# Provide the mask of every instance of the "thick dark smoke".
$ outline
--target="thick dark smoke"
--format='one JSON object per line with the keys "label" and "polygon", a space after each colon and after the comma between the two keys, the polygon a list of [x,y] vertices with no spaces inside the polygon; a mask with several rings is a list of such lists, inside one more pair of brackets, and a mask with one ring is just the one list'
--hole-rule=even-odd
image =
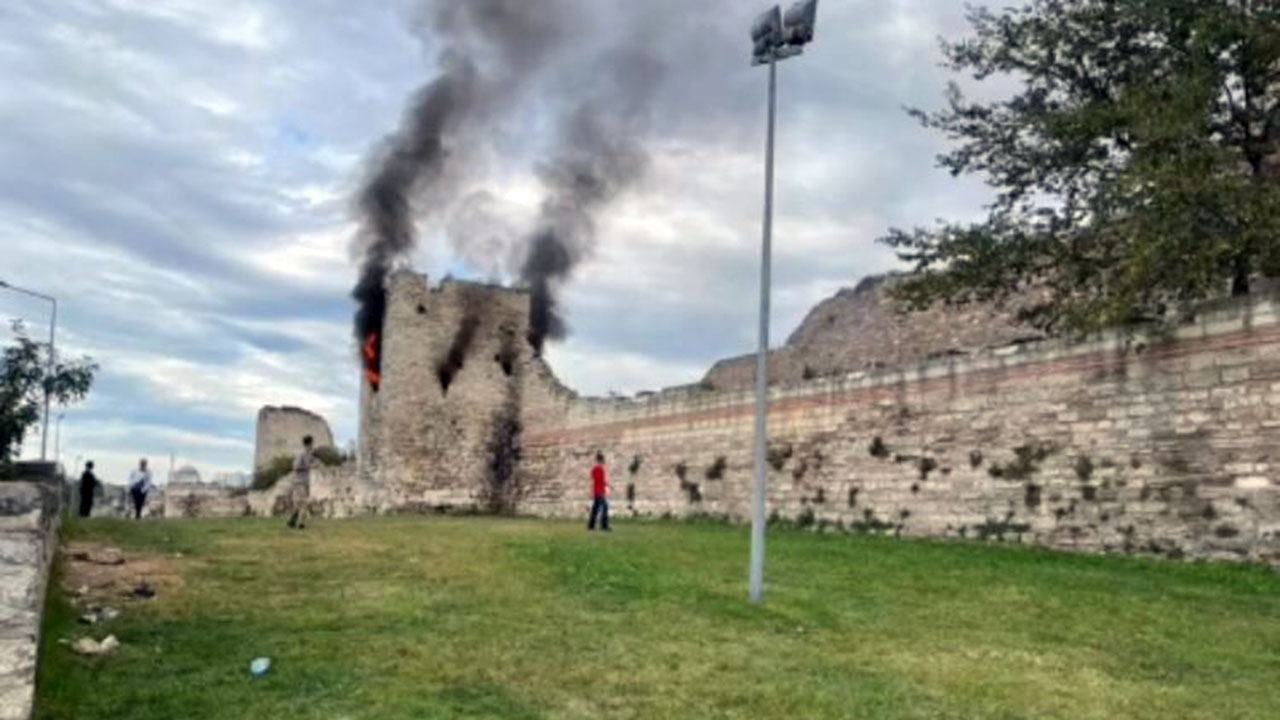
{"label": "thick dark smoke", "polygon": [[385,308],[385,279],[396,263],[405,260],[416,246],[415,209],[423,203],[434,209],[446,205],[455,193],[449,184],[454,167],[466,156],[466,145],[485,131],[493,116],[540,67],[556,45],[563,20],[562,0],[442,0],[427,4],[425,16],[437,39],[446,43],[438,56],[436,77],[414,95],[398,130],[385,140],[371,159],[370,175],[359,193],[357,204],[359,227],[357,241],[361,256],[360,274],[353,295],[356,301],[355,332],[359,343],[375,333],[380,337]]}
{"label": "thick dark smoke", "polygon": [[607,81],[571,113],[560,126],[556,156],[540,171],[541,179],[548,193],[520,275],[532,292],[528,342],[540,354],[547,339],[562,339],[568,327],[557,306],[556,291],[572,272],[575,266],[592,251],[596,238],[596,214],[643,175],[648,166],[648,156],[640,143],[639,134],[647,122],[647,107],[664,70],[661,65],[640,45],[615,48],[601,65]]}
{"label": "thick dark smoke", "polygon": [[358,306],[355,320],[357,341],[361,341],[376,333],[380,335],[385,308],[384,283],[393,263],[410,252],[416,241],[412,210],[414,194],[440,173],[447,155],[446,136],[465,113],[474,96],[476,78],[474,70],[462,60],[450,59],[442,65],[444,75],[421,90],[407,113],[400,131],[389,139],[381,154],[375,171],[360,193],[358,207],[361,219],[360,240],[363,244],[364,254],[359,278],[353,294]]}
{"label": "thick dark smoke", "polygon": [[[385,311],[384,283],[388,273],[411,254],[416,244],[415,219],[453,207],[453,219],[447,227],[454,250],[474,267],[492,267],[520,257],[519,265],[502,272],[517,277],[532,290],[529,342],[539,354],[547,339],[563,338],[567,326],[556,305],[557,291],[595,246],[597,214],[643,174],[648,159],[639,141],[648,121],[650,102],[664,71],[658,59],[657,28],[630,22],[625,33],[611,33],[604,48],[591,43],[613,19],[594,0],[432,0],[424,8],[434,41],[445,43],[437,62],[438,76],[416,94],[399,128],[375,155],[369,179],[359,195],[361,272],[354,294],[358,304],[355,332],[361,341],[380,331]],[[475,191],[463,199],[469,158],[500,153],[497,142],[513,109],[533,106],[551,119],[552,143],[538,170],[546,195],[532,230],[513,234],[508,218],[486,227],[487,205],[477,205]],[[556,77],[549,90],[537,82],[544,74]],[[524,248],[501,247],[514,241]]]}

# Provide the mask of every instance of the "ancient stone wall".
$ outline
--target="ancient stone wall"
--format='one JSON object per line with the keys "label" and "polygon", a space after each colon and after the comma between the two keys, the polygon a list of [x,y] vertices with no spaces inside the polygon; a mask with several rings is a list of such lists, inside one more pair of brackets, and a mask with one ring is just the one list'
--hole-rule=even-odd
{"label": "ancient stone wall", "polygon": [[[771,392],[768,507],[776,518],[811,524],[912,536],[967,538],[1038,544],[1054,548],[1280,562],[1280,296],[1259,295],[1246,302],[1224,303],[1166,338],[1127,339],[1111,335],[1086,343],[1043,342],[1013,345],[985,352],[774,387]],[[705,384],[669,390],[638,400],[579,399],[559,389],[542,393],[542,407],[527,407],[522,471],[539,491],[526,499],[521,510],[542,515],[581,515],[589,499],[587,473],[597,448],[609,456],[615,510],[650,515],[748,517],[752,471],[753,404],[749,390],[712,391]]]}
{"label": "ancient stone wall", "polygon": [[[291,514],[301,480],[291,472],[266,490],[227,487],[213,484],[171,484],[148,499],[146,517],[187,518],[281,517]],[[377,488],[362,482],[354,462],[335,466],[316,465],[311,471],[308,503],[312,514],[324,517],[342,517],[393,512],[397,509],[394,499],[379,492]],[[122,511],[104,511],[101,516],[132,517]],[[100,516],[95,507],[94,517]]]}
{"label": "ancient stone wall", "polygon": [[312,435],[316,447],[334,447],[334,440],[328,424],[321,416],[301,408],[267,406],[260,409],[256,421],[255,469],[262,469],[278,456],[293,457],[300,453],[302,437]]}
{"label": "ancient stone wall", "polygon": [[55,480],[50,478],[31,482],[0,482],[0,720],[26,720],[32,712],[41,619],[45,595],[58,534],[61,494]]}
{"label": "ancient stone wall", "polygon": [[[1056,548],[1280,562],[1280,470],[1272,457],[1280,442],[1280,294],[1265,293],[1205,309],[1198,322],[1161,337],[1100,336],[1089,342],[1025,341],[1018,329],[969,327],[948,335],[919,331],[909,356],[943,345],[1011,341],[1004,346],[942,353],[890,367],[779,380],[771,389],[768,506],[775,519],[854,531],[1030,543]],[[582,398],[563,386],[522,340],[528,299],[521,293],[459,282],[431,289],[423,277],[403,272],[392,279],[381,390],[364,394],[360,470],[328,489],[327,515],[489,507],[501,468],[508,509],[544,516],[580,516],[589,504],[588,470],[597,449],[608,455],[615,512],[653,516],[713,515],[739,520],[749,517],[754,413],[750,382],[722,389],[706,381],[632,399]],[[486,309],[447,388],[437,374],[478,296]],[[792,346],[803,347],[809,334],[799,333]]]}
{"label": "ancient stone wall", "polygon": [[215,485],[192,483],[171,483],[166,486],[162,497],[155,499],[149,498],[148,504],[157,506],[163,517],[170,518],[220,517],[239,517],[252,515],[248,500],[249,491],[245,489],[229,488]]}

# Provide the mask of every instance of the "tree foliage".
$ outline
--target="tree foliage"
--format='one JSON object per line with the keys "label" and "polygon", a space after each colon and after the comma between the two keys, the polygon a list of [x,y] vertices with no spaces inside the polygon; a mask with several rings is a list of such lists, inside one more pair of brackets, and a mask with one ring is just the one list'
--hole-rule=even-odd
{"label": "tree foliage", "polygon": [[55,356],[52,368],[48,365],[50,349],[48,344],[31,340],[20,321],[12,324],[16,343],[4,349],[0,362],[0,463],[10,461],[21,445],[27,431],[40,420],[46,386],[52,402],[62,405],[81,400],[88,394],[98,368],[89,358],[65,362]]}
{"label": "tree foliage", "polygon": [[993,102],[972,101],[952,82],[944,110],[910,112],[927,127],[943,131],[956,145],[938,161],[954,175],[980,174],[996,192],[984,221],[908,231],[894,230],[883,240],[918,272],[894,291],[917,308],[937,302],[1004,301],[1017,297],[1022,318],[1047,331],[1085,331],[1104,326],[1173,318],[1194,301],[1227,293],[1244,294],[1257,277],[1280,274],[1280,2],[1255,0],[1033,0],[1022,7],[1002,10],[969,9],[972,37],[942,44],[946,67],[980,82],[1012,77],[1020,87],[1011,97]]}

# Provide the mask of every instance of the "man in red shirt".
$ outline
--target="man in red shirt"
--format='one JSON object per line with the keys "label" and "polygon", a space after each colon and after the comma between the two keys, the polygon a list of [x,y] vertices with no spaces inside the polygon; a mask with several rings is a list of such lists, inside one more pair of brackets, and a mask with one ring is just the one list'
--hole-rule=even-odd
{"label": "man in red shirt", "polygon": [[598,451],[595,458],[596,462],[591,471],[591,476],[593,488],[593,503],[591,508],[588,526],[589,531],[594,530],[598,515],[600,518],[602,531],[609,531],[607,492],[608,486],[604,463],[604,455]]}

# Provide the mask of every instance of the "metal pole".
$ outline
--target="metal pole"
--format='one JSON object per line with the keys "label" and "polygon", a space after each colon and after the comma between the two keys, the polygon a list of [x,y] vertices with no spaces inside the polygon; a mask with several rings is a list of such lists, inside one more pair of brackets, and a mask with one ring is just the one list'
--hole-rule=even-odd
{"label": "metal pole", "polygon": [[44,385],[44,405],[41,452],[41,461],[47,461],[47,441],[51,395],[50,391],[53,377],[55,352],[55,336],[57,317],[57,299],[49,298],[52,303],[52,311],[50,327],[49,355],[47,365],[47,370]]}
{"label": "metal pole", "polygon": [[776,84],[776,52],[772,52],[769,64],[769,79],[765,187],[760,295],[759,338],[756,374],[755,477],[750,559],[749,592],[751,602],[757,604],[763,603],[763,588],[766,512],[766,476],[767,402],[770,302],[774,143]]}

